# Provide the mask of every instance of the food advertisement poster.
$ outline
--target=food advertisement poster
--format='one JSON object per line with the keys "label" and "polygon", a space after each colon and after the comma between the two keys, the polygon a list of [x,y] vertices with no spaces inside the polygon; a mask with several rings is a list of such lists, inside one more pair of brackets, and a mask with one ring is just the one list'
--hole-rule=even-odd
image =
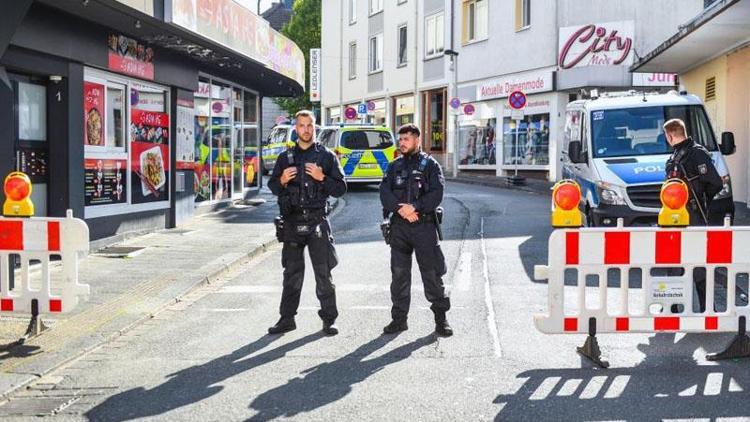
{"label": "food advertisement poster", "polygon": [[93,159],[84,159],[85,206],[92,206],[127,203],[126,178],[127,160]]}
{"label": "food advertisement poster", "polygon": [[134,39],[115,34],[109,34],[108,39],[108,68],[111,70],[143,79],[154,80],[154,66],[153,62],[154,52],[152,48],[138,42]]}
{"label": "food advertisement poster", "polygon": [[103,120],[104,106],[104,86],[100,84],[88,82],[84,82],[84,145],[100,146],[104,146],[104,124]]}
{"label": "food advertisement poster", "polygon": [[169,160],[169,115],[165,113],[154,112],[132,109],[131,114],[131,198],[132,204],[147,203],[168,200]]}
{"label": "food advertisement poster", "polygon": [[175,148],[176,146],[176,168],[179,170],[192,170],[195,165],[194,128],[194,105],[193,101],[181,100],[177,100]]}

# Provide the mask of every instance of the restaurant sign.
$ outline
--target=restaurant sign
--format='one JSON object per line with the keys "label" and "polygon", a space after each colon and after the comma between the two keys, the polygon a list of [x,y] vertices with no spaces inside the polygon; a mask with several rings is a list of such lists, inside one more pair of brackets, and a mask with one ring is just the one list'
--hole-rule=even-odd
{"label": "restaurant sign", "polygon": [[595,24],[580,25],[560,28],[559,32],[558,57],[558,66],[562,69],[589,66],[630,66],[633,62],[633,53],[634,21],[621,21]]}

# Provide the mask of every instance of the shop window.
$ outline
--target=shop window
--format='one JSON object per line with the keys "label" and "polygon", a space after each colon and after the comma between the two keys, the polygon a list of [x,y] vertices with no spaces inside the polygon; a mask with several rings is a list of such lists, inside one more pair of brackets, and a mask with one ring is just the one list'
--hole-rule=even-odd
{"label": "shop window", "polygon": [[425,21],[425,58],[429,58],[441,56],[444,50],[444,16],[443,12],[438,14],[427,17]]}
{"label": "shop window", "polygon": [[356,23],[357,19],[356,9],[357,7],[357,0],[350,0],[348,1],[349,11],[349,23],[352,24]]}
{"label": "shop window", "polygon": [[46,125],[46,87],[42,85],[20,82],[18,84],[18,130],[19,139],[33,141],[46,141],[47,132]]}
{"label": "shop window", "polygon": [[244,123],[258,123],[258,96],[245,90],[244,97]]}
{"label": "shop window", "polygon": [[124,124],[123,124],[125,113],[124,101],[125,93],[124,87],[118,87],[108,86],[106,97],[107,108],[105,125],[107,134],[106,141],[106,145],[115,148],[125,148]]}
{"label": "shop window", "polygon": [[463,43],[469,43],[485,39],[487,38],[488,18],[488,0],[465,0],[463,4],[463,32],[462,30]]}
{"label": "shop window", "polygon": [[459,165],[496,165],[496,140],[497,118],[491,118],[474,121],[461,125],[459,132]]}
{"label": "shop window", "polygon": [[549,123],[550,115],[547,113],[541,114],[526,115],[520,122],[506,117],[503,124],[503,164],[508,165],[545,166],[549,164]]}

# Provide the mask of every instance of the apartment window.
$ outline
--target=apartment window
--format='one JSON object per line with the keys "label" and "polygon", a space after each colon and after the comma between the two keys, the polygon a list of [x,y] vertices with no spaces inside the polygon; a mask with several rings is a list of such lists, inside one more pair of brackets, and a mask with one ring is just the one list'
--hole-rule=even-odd
{"label": "apartment window", "polygon": [[463,42],[468,43],[485,39],[487,38],[488,18],[488,0],[465,0],[463,4]]}
{"label": "apartment window", "polygon": [[397,65],[400,66],[407,64],[407,24],[398,27],[398,50]]}
{"label": "apartment window", "polygon": [[348,1],[349,11],[349,23],[351,24],[356,23],[357,17],[356,12],[357,4],[357,0],[350,0]]}
{"label": "apartment window", "polygon": [[426,58],[436,57],[443,54],[444,48],[444,13],[440,13],[426,18],[425,31],[426,31],[425,38],[426,45],[425,54]]}
{"label": "apartment window", "polygon": [[357,75],[356,67],[357,59],[357,46],[356,42],[349,43],[349,79],[355,79]]}
{"label": "apartment window", "polygon": [[372,15],[381,12],[383,9],[383,0],[370,0],[370,15]]}
{"label": "apartment window", "polygon": [[516,0],[515,17],[516,29],[517,31],[526,28],[530,26],[531,22],[530,16],[531,12],[530,10],[531,0]]}
{"label": "apartment window", "polygon": [[382,71],[383,43],[383,35],[382,33],[371,37],[369,41],[369,72],[372,73]]}

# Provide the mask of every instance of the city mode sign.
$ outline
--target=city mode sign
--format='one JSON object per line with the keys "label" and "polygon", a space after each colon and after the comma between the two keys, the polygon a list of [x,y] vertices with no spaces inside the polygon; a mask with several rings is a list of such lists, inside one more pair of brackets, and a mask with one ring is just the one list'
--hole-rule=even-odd
{"label": "city mode sign", "polygon": [[628,66],[633,63],[633,48],[634,26],[633,20],[595,24],[582,25],[560,28],[558,49],[559,53],[558,66],[562,69],[567,69],[586,66],[615,66],[619,65]]}

